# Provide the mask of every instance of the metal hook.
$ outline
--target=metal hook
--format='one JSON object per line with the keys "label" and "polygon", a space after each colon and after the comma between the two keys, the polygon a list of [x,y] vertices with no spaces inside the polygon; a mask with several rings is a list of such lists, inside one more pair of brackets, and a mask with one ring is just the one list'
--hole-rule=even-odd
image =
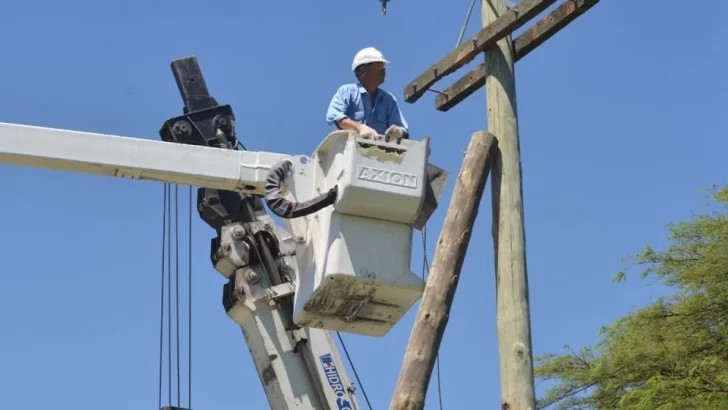
{"label": "metal hook", "polygon": [[387,3],[390,1],[388,0],[380,0],[380,1],[382,4],[382,9],[381,11],[383,16],[386,15],[387,11]]}

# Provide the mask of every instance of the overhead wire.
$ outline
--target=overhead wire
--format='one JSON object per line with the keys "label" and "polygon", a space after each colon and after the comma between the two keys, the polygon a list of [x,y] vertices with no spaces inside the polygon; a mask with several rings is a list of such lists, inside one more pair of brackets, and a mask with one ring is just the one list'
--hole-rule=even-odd
{"label": "overhead wire", "polygon": [[[475,2],[477,0],[471,0],[468,9],[464,23],[459,34],[458,41],[457,39],[456,47],[460,46],[463,37],[470,20],[472,12],[474,8]],[[509,10],[514,8],[515,4],[509,0],[498,0],[502,1]]]}
{"label": "overhead wire", "polygon": [[[457,40],[456,47],[460,46],[465,32],[471,18],[472,12],[474,8],[475,2],[477,0],[471,0],[467,11],[465,20],[462,27]],[[515,4],[508,0],[499,0],[505,4],[508,9],[513,9],[515,6]]]}
{"label": "overhead wire", "polygon": [[[372,410],[372,406],[362,382],[359,376],[356,368],[346,345],[339,331],[336,332],[338,338],[348,362],[351,367],[358,385],[361,389],[365,400],[370,410]],[[427,236],[426,225],[421,232],[423,254],[422,279],[425,280],[429,275],[429,263],[427,255]],[[436,360],[436,369],[439,406],[440,410],[443,410],[443,405],[441,379],[440,362],[439,351]]]}
{"label": "overhead wire", "polygon": [[[172,219],[172,193],[171,184],[165,183],[163,193],[162,232],[162,260],[160,310],[159,354],[158,408],[162,408],[162,401],[164,378],[163,370],[164,352],[165,316],[166,312],[167,354],[167,365],[168,405],[181,406],[182,398],[181,329],[180,322],[180,265],[179,192],[179,186],[175,184],[174,197],[174,219]],[[187,406],[191,409],[192,396],[192,260],[192,187],[189,187],[188,244],[188,379],[187,387],[188,391]],[[174,225],[174,250],[175,288],[174,292],[175,302],[175,326],[176,362],[174,366],[176,370],[176,403],[173,403],[173,367],[172,316],[172,239],[172,225]]]}
{"label": "overhead wire", "polygon": [[177,382],[177,405],[179,406],[181,402],[180,394],[181,396],[180,387],[181,382],[180,361],[180,336],[179,303],[179,192],[178,185],[175,183],[175,260],[175,283],[176,289],[175,293],[176,305],[176,352]]}
{"label": "overhead wire", "polygon": [[164,309],[165,269],[166,230],[167,192],[168,186],[165,182],[164,186],[163,197],[162,230],[162,253],[161,257],[162,261],[161,266],[161,286],[160,309],[160,323],[159,346],[159,361],[158,400],[158,409],[161,409],[162,403],[163,377],[163,354],[164,332]]}
{"label": "overhead wire", "polygon": [[193,201],[192,190],[192,186],[189,186],[188,205],[188,408],[192,409],[192,207]]}
{"label": "overhead wire", "polygon": [[[429,275],[429,271],[430,267],[427,255],[427,227],[425,226],[421,231],[423,254],[422,279],[426,280]],[[436,365],[437,384],[438,392],[438,396],[439,406],[440,410],[443,410],[442,390],[441,383],[440,362],[439,351],[435,361]]]}
{"label": "overhead wire", "polygon": [[351,367],[358,384],[362,391],[364,397],[369,409],[372,410],[372,407],[367,394],[363,385],[360,379],[357,371],[352,359],[349,354],[345,343],[342,337],[337,330],[336,334],[341,344],[348,361]]}
{"label": "overhead wire", "polygon": [[172,375],[172,350],[171,315],[171,252],[171,187],[168,187],[167,192],[167,279],[167,329],[168,337],[167,341],[168,347],[168,404],[172,405],[172,383],[171,379]]}
{"label": "overhead wire", "polygon": [[467,27],[471,18],[471,16],[475,3],[476,0],[471,0],[466,16],[465,20],[458,37],[457,44],[456,42],[456,47],[460,46],[463,37]]}
{"label": "overhead wire", "polygon": [[[427,255],[427,228],[425,225],[421,232],[423,255],[422,278],[424,281],[429,275],[429,271],[430,267]],[[456,47],[460,46],[469,22],[470,21],[476,0],[471,0],[469,4],[464,22],[462,26],[456,43]],[[442,389],[441,382],[440,361],[439,350],[436,359],[436,370],[439,406],[440,410],[443,410]],[[513,3],[507,2],[512,9]]]}

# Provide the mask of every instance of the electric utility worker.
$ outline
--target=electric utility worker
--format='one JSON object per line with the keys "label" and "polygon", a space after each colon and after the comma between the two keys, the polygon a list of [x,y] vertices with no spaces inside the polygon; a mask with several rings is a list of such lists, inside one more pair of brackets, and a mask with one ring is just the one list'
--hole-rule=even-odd
{"label": "electric utility worker", "polygon": [[359,82],[342,85],[335,93],[329,105],[326,118],[329,125],[345,130],[356,130],[362,138],[371,139],[376,139],[383,134],[386,141],[395,141],[401,138],[408,138],[408,126],[394,96],[379,87],[384,81],[386,73],[385,67],[389,62],[384,57],[381,52],[371,46],[361,50],[355,55],[352,65],[352,70]]}

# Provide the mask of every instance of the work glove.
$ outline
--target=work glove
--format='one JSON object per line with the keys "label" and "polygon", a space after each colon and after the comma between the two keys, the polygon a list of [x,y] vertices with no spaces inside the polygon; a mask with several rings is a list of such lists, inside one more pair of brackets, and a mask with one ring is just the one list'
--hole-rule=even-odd
{"label": "work glove", "polygon": [[360,136],[361,137],[365,139],[370,139],[374,140],[378,138],[378,133],[373,129],[365,124],[361,124],[357,127],[357,131]]}
{"label": "work glove", "polygon": [[396,125],[391,125],[385,132],[385,142],[396,141],[398,142],[407,135],[405,129]]}

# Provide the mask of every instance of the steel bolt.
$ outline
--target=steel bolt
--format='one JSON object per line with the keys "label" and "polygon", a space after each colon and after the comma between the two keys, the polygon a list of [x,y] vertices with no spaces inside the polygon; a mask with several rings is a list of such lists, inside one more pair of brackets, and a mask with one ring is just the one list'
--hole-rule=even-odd
{"label": "steel bolt", "polygon": [[235,226],[234,228],[233,226],[232,232],[233,236],[238,237],[238,238],[243,236],[244,234],[244,230],[239,226]]}
{"label": "steel bolt", "polygon": [[189,125],[186,121],[180,121],[174,124],[174,132],[179,135],[180,134],[189,134],[191,130],[190,126]]}
{"label": "steel bolt", "polygon": [[215,128],[224,129],[226,130],[230,128],[230,122],[229,122],[227,117],[225,116],[216,116],[213,121],[214,126]]}
{"label": "steel bolt", "polygon": [[259,280],[259,276],[256,272],[251,270],[252,271],[248,271],[246,275],[246,280],[251,283],[254,283],[258,281]]}

